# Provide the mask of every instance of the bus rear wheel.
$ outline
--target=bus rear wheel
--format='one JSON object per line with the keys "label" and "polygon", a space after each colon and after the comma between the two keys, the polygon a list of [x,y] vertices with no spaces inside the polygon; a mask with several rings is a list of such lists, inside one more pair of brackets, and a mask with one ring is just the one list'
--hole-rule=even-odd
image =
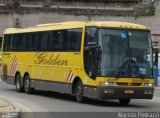
{"label": "bus rear wheel", "polygon": [[19,73],[15,78],[15,83],[16,91],[19,92],[23,92],[23,87],[21,85],[21,75]]}
{"label": "bus rear wheel", "polygon": [[119,99],[120,104],[123,105],[128,105],[130,101],[130,99]]}
{"label": "bus rear wheel", "polygon": [[76,101],[82,103],[80,102],[84,102],[83,90],[83,86],[81,81],[78,81],[76,85]]}
{"label": "bus rear wheel", "polygon": [[24,89],[25,93],[30,94],[32,91],[31,86],[30,79],[29,75],[26,75],[24,79]]}

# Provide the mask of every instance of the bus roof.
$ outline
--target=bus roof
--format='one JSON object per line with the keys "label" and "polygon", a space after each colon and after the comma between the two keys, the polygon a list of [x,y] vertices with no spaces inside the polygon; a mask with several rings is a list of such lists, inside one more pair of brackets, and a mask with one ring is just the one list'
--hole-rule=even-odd
{"label": "bus roof", "polygon": [[124,22],[110,21],[91,21],[93,22],[89,22],[85,25],[88,26],[97,26],[102,27],[117,28],[132,29],[136,29],[149,30],[149,27],[142,25],[132,23]]}
{"label": "bus roof", "polygon": [[56,23],[42,24],[31,27],[25,28],[9,28],[4,31],[4,34],[13,34],[18,33],[35,32],[41,31],[58,30],[63,29],[78,28],[88,26],[92,26],[113,28],[117,28],[130,29],[134,29],[149,30],[149,27],[137,24],[130,23],[124,22],[107,21],[90,21],[86,22],[76,21],[67,21],[69,22]]}

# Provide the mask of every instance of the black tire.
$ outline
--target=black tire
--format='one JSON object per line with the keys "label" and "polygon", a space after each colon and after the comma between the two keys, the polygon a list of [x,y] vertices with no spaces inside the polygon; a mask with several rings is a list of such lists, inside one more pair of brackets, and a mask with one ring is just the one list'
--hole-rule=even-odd
{"label": "black tire", "polygon": [[30,80],[30,79],[29,75],[26,75],[24,79],[24,90],[26,94],[28,94],[32,93],[31,85]]}
{"label": "black tire", "polygon": [[81,81],[78,81],[76,85],[76,101],[80,103],[84,102],[83,90],[83,86]]}
{"label": "black tire", "polygon": [[17,75],[16,75],[15,79],[15,83],[16,91],[19,92],[23,92],[23,87],[21,83],[21,75],[19,74]]}
{"label": "black tire", "polygon": [[128,105],[130,103],[130,99],[119,99],[120,104],[123,105]]}

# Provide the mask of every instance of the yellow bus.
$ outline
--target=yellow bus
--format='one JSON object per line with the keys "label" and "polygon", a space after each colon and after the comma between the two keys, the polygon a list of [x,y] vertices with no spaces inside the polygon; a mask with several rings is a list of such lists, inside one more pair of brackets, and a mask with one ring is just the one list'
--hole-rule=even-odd
{"label": "yellow bus", "polygon": [[83,102],[85,97],[104,100],[107,99],[118,99],[120,103],[125,105],[129,103],[131,99],[152,99],[154,91],[153,83],[154,84],[153,74],[152,49],[150,31],[148,27],[136,24],[123,22],[101,21],[79,22],[81,21],[68,21],[70,22],[55,23],[38,25],[33,27],[21,29],[11,28],[5,30],[4,33],[2,55],[2,80],[9,84],[13,84],[18,92],[24,92],[28,94],[35,90],[57,91],[57,92],[75,95],[77,102]]}

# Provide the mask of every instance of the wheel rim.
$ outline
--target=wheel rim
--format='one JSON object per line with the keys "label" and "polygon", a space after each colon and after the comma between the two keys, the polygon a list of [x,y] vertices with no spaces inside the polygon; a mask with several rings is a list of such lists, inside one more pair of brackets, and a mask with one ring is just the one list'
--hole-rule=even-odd
{"label": "wheel rim", "polygon": [[16,81],[16,88],[19,89],[20,88],[20,84],[18,78]]}
{"label": "wheel rim", "polygon": [[82,89],[81,84],[78,84],[77,87],[77,98],[80,99],[81,99],[82,95]]}
{"label": "wheel rim", "polygon": [[28,79],[26,80],[25,81],[25,89],[28,90],[30,86],[30,83]]}

